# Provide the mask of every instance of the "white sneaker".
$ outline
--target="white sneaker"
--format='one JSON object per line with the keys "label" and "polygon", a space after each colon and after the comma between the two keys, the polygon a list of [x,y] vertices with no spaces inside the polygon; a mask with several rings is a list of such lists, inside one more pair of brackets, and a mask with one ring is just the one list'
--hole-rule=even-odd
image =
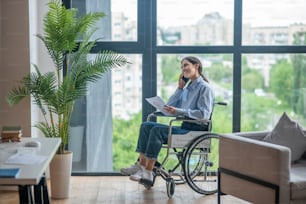
{"label": "white sneaker", "polygon": [[131,175],[135,174],[137,171],[141,170],[141,167],[139,163],[138,162],[133,165],[129,167],[125,168],[121,168],[120,171],[121,174],[130,176]]}
{"label": "white sneaker", "polygon": [[141,180],[140,178],[139,183],[143,185],[148,189],[150,189],[154,184],[154,176],[152,171],[147,170],[143,170]]}
{"label": "white sneaker", "polygon": [[141,179],[144,180],[151,182],[153,182],[154,176],[153,175],[153,171],[145,170],[144,169],[142,175]]}
{"label": "white sneaker", "polygon": [[130,177],[130,180],[137,181],[141,181],[139,180],[143,177],[143,173],[144,171],[142,168],[139,170],[134,174],[130,175],[129,179]]}

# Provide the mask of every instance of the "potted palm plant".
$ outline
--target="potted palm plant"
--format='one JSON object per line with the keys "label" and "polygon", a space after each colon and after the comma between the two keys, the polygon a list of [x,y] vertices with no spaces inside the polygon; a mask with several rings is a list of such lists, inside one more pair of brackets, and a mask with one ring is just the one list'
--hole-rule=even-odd
{"label": "potted palm plant", "polygon": [[[43,120],[34,125],[42,132],[45,137],[56,137],[61,138],[61,144],[56,155],[50,165],[51,191],[51,196],[57,198],[64,198],[69,196],[69,186],[70,180],[66,181],[59,176],[63,176],[69,179],[71,174],[72,153],[66,150],[70,135],[69,126],[71,121],[71,117],[75,101],[80,97],[86,95],[88,82],[94,82],[101,78],[103,74],[111,70],[116,67],[121,67],[128,63],[125,57],[112,51],[106,50],[96,54],[94,60],[88,60],[88,55],[95,44],[97,40],[91,39],[96,29],[94,24],[106,15],[98,12],[88,14],[78,17],[76,9],[68,9],[63,6],[61,0],[51,0],[48,6],[48,12],[44,19],[44,33],[36,35],[43,43],[47,49],[48,53],[55,66],[47,69],[52,71],[42,73],[38,66],[34,65],[35,71],[24,77],[18,86],[12,89],[7,96],[7,100],[10,105],[17,104],[26,97],[31,96],[33,101],[39,108],[43,116]],[[64,168],[68,169],[67,174],[62,170],[53,170],[51,166],[60,167],[61,164],[51,165],[57,160],[62,161],[62,157],[68,155],[69,162],[63,162]],[[57,187],[52,186],[56,181],[63,181],[61,187],[66,186],[67,190]]]}

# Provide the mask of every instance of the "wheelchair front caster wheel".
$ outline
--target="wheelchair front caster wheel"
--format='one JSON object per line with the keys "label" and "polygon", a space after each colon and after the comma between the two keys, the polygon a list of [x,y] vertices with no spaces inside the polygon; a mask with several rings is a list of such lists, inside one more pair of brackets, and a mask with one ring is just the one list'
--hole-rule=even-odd
{"label": "wheelchair front caster wheel", "polygon": [[175,191],[175,183],[173,179],[171,178],[172,179],[168,179],[170,180],[166,182],[167,192],[168,197],[171,198],[173,195]]}

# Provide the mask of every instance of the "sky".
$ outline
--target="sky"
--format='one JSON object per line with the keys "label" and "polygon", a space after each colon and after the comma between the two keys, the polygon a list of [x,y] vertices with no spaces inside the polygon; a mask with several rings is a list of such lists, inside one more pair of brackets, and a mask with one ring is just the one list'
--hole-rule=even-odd
{"label": "sky", "polygon": [[[233,19],[233,14],[234,0],[161,0],[157,0],[157,7],[158,25],[164,27],[176,25],[176,26],[183,25],[189,25],[194,24],[207,13],[218,12],[224,17],[228,19]],[[296,22],[306,23],[306,0],[243,0],[243,13],[244,23],[250,23],[254,26],[265,26],[273,24],[278,26],[287,25]],[[112,0],[112,11],[123,11],[128,16],[134,15],[135,18],[137,0]]]}

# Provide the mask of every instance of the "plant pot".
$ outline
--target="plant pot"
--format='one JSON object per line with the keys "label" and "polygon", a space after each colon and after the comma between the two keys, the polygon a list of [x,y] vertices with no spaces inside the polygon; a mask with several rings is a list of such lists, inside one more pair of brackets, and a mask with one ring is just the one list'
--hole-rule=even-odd
{"label": "plant pot", "polygon": [[52,160],[50,164],[50,173],[51,193],[51,198],[58,199],[64,199],[69,197],[70,191],[70,180],[72,168],[72,159],[73,153],[70,151],[65,152],[67,153],[61,154],[56,154]]}
{"label": "plant pot", "polygon": [[83,142],[84,126],[78,126],[72,127],[71,125],[70,130],[70,138],[68,146],[68,149],[73,152],[73,157],[72,161],[75,162],[79,162],[81,159],[82,150]]}

